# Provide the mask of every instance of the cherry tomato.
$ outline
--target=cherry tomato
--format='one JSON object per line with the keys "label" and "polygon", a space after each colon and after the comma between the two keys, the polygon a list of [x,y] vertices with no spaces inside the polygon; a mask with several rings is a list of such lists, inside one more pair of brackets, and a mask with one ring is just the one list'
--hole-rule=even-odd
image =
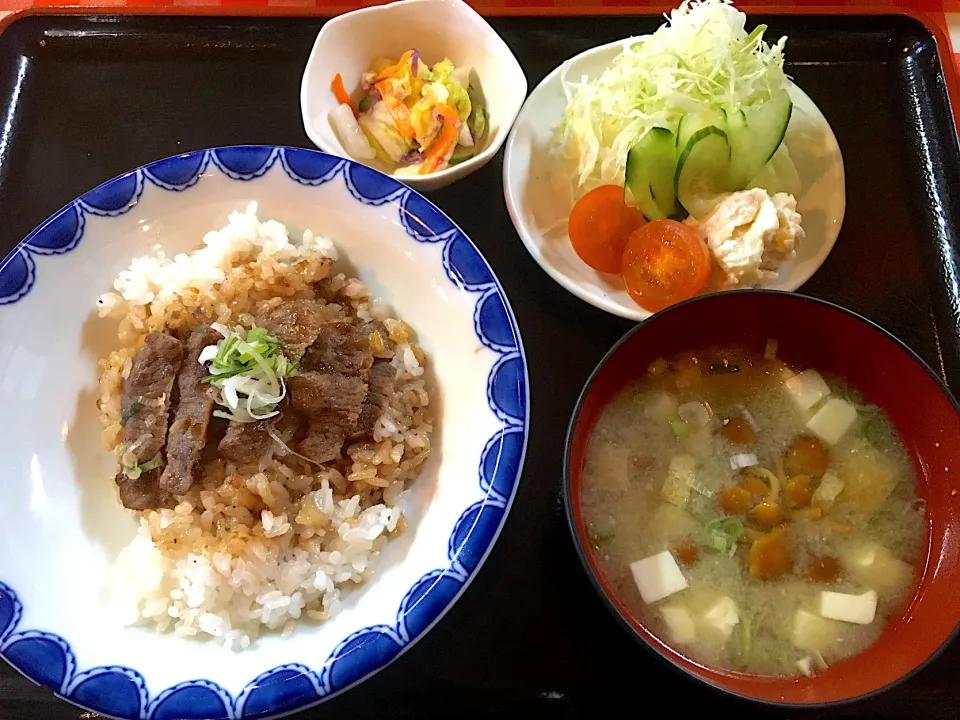
{"label": "cherry tomato", "polygon": [[643,215],[638,209],[626,207],[623,202],[623,188],[615,185],[605,185],[590,191],[574,206],[569,219],[569,235],[573,248],[581,259],[591,267],[602,272],[619,274],[627,240],[634,231],[645,223]]}
{"label": "cherry tomato", "polygon": [[622,274],[629,294],[642,307],[653,312],[694,296],[703,289],[709,279],[711,258],[705,242],[695,230],[684,224],[670,220],[658,220],[647,224],[630,235],[625,249],[622,264]]}

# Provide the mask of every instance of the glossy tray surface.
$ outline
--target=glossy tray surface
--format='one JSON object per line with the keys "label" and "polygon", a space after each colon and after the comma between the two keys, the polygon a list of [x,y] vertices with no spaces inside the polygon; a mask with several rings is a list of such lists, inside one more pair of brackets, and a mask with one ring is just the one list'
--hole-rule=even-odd
{"label": "glossy tray surface", "polygon": [[[651,693],[685,716],[784,717],[784,713],[730,700],[684,679],[633,642],[605,610],[576,560],[560,502],[562,448],[570,413],[589,372],[631,323],[600,312],[566,292],[541,271],[518,240],[504,205],[499,157],[481,171],[430,197],[464,229],[494,267],[515,310],[530,364],[532,422],[526,464],[512,513],[492,554],[466,594],[434,630],[390,667],[358,688],[297,717],[517,716],[534,713],[580,717],[624,702],[640,711],[641,696]],[[299,79],[322,19],[42,14],[15,21],[0,36],[0,248],[3,254],[58,208],[106,179],[155,159],[205,147],[252,143],[310,146],[300,122]],[[788,35],[788,71],[823,111],[836,133],[845,160],[847,207],[842,233],[827,263],[800,291],[840,303],[880,323],[911,346],[960,394],[960,292],[957,233],[960,222],[960,153],[934,36],[918,21],[901,16],[751,16],[751,22],[767,22],[772,36]],[[518,56],[532,88],[560,62],[595,45],[654,30],[659,17],[492,18],[491,23]],[[956,717],[960,690],[953,677],[960,650],[953,645],[922,672],[882,696],[844,708],[817,712],[818,717]],[[0,717],[76,718],[79,712],[0,664]]]}

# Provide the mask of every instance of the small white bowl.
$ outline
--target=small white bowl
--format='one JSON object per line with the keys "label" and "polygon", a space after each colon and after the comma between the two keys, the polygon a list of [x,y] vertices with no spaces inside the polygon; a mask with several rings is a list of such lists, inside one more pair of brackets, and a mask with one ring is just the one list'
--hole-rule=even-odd
{"label": "small white bowl", "polygon": [[351,159],[330,126],[328,115],[338,104],[329,86],[338,72],[353,100],[358,101],[361,76],[375,59],[397,57],[407,50],[417,49],[425,62],[431,65],[447,57],[457,66],[467,65],[474,68],[487,104],[490,125],[483,149],[468,161],[441,171],[421,176],[402,176],[378,160],[362,161],[420,191],[439,189],[483,167],[502,146],[522,106],[527,90],[527,80],[519,63],[505,42],[481,16],[461,0],[402,0],[391,4],[361,9],[336,17],[325,24],[318,35],[305,69],[301,87],[301,111],[306,134],[321,150]]}
{"label": "small white bowl", "polygon": [[[553,139],[567,104],[560,78],[565,66],[569,68],[569,77],[593,79],[601,75],[623,49],[639,39],[629,38],[587,50],[554,70],[531,93],[506,144],[503,169],[503,182],[506,203],[517,232],[530,254],[553,279],[577,297],[611,314],[639,321],[652,315],[633,301],[619,276],[597,272],[583,262],[572,249],[568,234],[568,219],[574,204],[573,184],[553,148]],[[829,255],[838,236],[845,211],[845,184],[842,154],[828,121],[810,98],[794,84],[789,89],[794,105],[785,141],[800,178],[801,192],[797,195],[798,211],[802,216],[807,238],[799,245],[796,258],[778,267],[778,276],[769,288],[790,291],[796,290],[816,272]]]}

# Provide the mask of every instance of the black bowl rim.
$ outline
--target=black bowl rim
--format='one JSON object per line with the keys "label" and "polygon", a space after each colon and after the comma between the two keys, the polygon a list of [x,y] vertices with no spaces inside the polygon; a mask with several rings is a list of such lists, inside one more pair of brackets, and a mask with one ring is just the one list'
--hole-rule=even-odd
{"label": "black bowl rim", "polygon": [[588,377],[574,407],[566,434],[563,462],[563,498],[567,522],[578,556],[591,584],[602,600],[607,609],[638,643],[674,670],[720,694],[768,707],[799,709],[824,709],[843,706],[872,698],[886,692],[919,673],[944,652],[960,633],[960,620],[949,635],[928,657],[908,672],[890,683],[862,695],[825,702],[810,703],[769,700],[730,690],[701,677],[680,665],[659,650],[640,634],[617,608],[603,588],[588,558],[583,540],[577,531],[573,508],[570,478],[570,459],[573,435],[585,399],[592,388],[597,377],[611,359],[626,342],[653,320],[663,318],[675,310],[692,304],[712,301],[727,295],[779,296],[820,305],[860,321],[887,338],[904,351],[929,375],[960,417],[960,404],[945,383],[917,353],[892,333],[863,315],[833,302],[801,293],[758,288],[725,291],[696,297],[675,304],[648,317],[626,332],[606,353]]}

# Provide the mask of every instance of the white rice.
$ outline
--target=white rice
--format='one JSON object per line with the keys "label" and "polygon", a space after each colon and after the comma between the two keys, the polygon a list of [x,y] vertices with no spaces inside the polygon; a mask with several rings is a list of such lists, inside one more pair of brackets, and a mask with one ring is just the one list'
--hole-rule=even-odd
{"label": "white rice", "polygon": [[255,202],[243,213],[233,213],[224,229],[206,234],[198,251],[169,258],[162,251],[134,260],[99,301],[100,314],[118,319],[120,348],[101,362],[100,405],[104,444],[116,451],[121,439],[120,400],[122,383],[147,332],[194,325],[198,314],[209,322],[240,323],[273,297],[313,297],[323,302],[331,320],[383,320],[398,348],[392,361],[398,378],[393,399],[375,425],[373,439],[348,446],[342,462],[318,468],[277,447],[256,465],[239,467],[218,458],[203,467],[203,481],[178,500],[175,508],[141,512],[139,534],[120,554],[110,575],[109,592],[116,613],[126,624],[145,624],[161,632],[215,639],[231,650],[245,650],[264,630],[290,635],[300,622],[324,621],[338,609],[343,591],[370,578],[379,552],[390,535],[403,531],[405,524],[400,508],[404,487],[415,478],[430,448],[429,396],[423,378],[425,357],[405,324],[392,318],[384,301],[372,299],[362,281],[329,272],[338,252],[331,241],[305,230],[300,241],[290,241],[286,227],[273,220],[258,221]]}

